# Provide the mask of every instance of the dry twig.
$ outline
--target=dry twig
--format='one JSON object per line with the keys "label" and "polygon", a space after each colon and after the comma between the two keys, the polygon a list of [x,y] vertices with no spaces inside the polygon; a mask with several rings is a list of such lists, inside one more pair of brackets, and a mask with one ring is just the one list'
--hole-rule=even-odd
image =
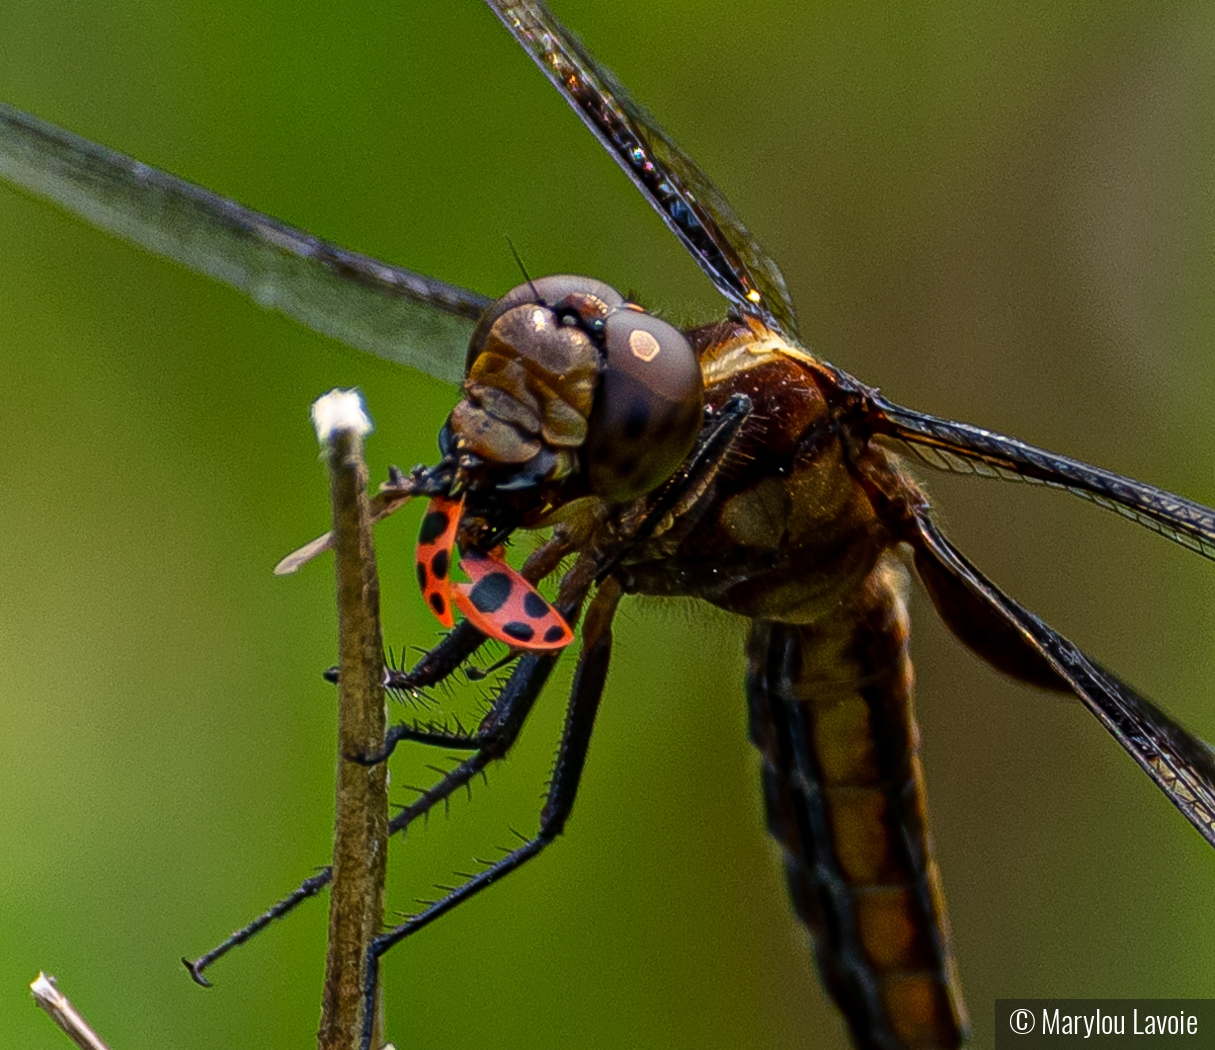
{"label": "dry twig", "polygon": [[367,495],[367,473],[362,454],[362,438],[371,428],[357,394],[335,390],[312,406],[319,437],[327,449],[331,480],[339,635],[339,753],[336,795],[334,874],[330,903],[329,941],[318,1044],[321,1050],[355,1050],[360,1044],[368,945],[381,930],[387,847],[387,773],[384,764],[368,768],[344,756],[371,753],[383,747],[386,721],[378,584]]}
{"label": "dry twig", "polygon": [[30,988],[36,1002],[81,1050],[108,1050],[107,1046],[92,1028],[76,1010],[66,996],[58,989],[55,978],[41,972],[31,984]]}

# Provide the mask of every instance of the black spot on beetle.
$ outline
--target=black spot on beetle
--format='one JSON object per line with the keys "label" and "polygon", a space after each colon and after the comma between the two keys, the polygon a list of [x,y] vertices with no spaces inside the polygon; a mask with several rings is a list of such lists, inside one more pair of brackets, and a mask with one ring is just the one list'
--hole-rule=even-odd
{"label": "black spot on beetle", "polygon": [[434,556],[431,562],[431,571],[435,579],[439,580],[443,580],[447,578],[449,569],[449,552],[446,550],[440,550]]}
{"label": "black spot on beetle", "polygon": [[469,597],[474,607],[483,614],[490,614],[498,611],[505,603],[510,595],[512,587],[510,577],[500,572],[492,572],[475,584],[469,593]]}
{"label": "black spot on beetle", "polygon": [[419,536],[419,542],[426,544],[435,542],[447,529],[450,519],[447,513],[439,511],[431,511],[424,516]]}
{"label": "black spot on beetle", "polygon": [[510,621],[502,627],[503,633],[516,640],[523,642],[529,642],[534,638],[535,632],[530,626],[516,621]]}
{"label": "black spot on beetle", "polygon": [[446,615],[447,604],[443,597],[440,593],[436,592],[430,595],[429,600],[431,606],[435,613],[440,617]]}
{"label": "black spot on beetle", "polygon": [[528,616],[534,619],[539,619],[546,616],[549,608],[547,602],[534,592],[530,591],[525,593],[523,601],[524,610]]}
{"label": "black spot on beetle", "polygon": [[553,643],[561,639],[565,633],[564,629],[558,625],[553,625],[548,628],[544,635],[544,641],[548,643]]}
{"label": "black spot on beetle", "polygon": [[419,588],[424,592],[429,584],[429,578],[427,568],[424,562],[418,561],[416,564],[416,569]]}

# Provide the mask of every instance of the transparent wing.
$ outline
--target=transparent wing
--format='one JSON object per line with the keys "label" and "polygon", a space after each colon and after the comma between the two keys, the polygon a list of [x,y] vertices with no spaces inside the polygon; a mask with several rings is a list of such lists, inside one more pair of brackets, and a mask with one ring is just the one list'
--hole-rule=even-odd
{"label": "transparent wing", "polygon": [[473,292],[348,251],[171,175],[149,167],[0,103],[0,177],[55,203],[95,225],[242,291],[259,303],[353,347],[410,366],[436,378],[458,384],[462,379],[467,343],[477,319],[492,300]]}
{"label": "transparent wing", "polygon": [[1017,481],[1025,481],[1061,488],[1134,521],[1215,561],[1215,510],[1166,491],[975,426],[944,420],[900,407],[875,396],[869,399],[875,414],[870,419],[875,433],[899,439],[904,448],[923,462],[937,469]]}
{"label": "transparent wing", "polygon": [[1004,594],[943,537],[923,507],[915,516],[916,534],[905,537],[915,549],[917,559],[927,558],[990,608],[1018,634],[1024,645],[1040,654],[1066,682],[1078,698],[1208,842],[1215,846],[1215,751],[1068,641],[1036,616]]}
{"label": "transparent wing", "polygon": [[498,16],[645,196],[723,295],[742,313],[757,317],[794,341],[797,336],[796,315],[781,271],[744,226],[722,194],[688,156],[664,132],[650,114],[630,97],[611,71],[596,62],[579,41],[539,0],[486,0]]}

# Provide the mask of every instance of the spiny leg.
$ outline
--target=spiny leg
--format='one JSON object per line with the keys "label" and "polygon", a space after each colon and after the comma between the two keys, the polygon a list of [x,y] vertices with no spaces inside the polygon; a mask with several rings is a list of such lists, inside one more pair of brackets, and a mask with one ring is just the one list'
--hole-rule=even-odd
{"label": "spiny leg", "polygon": [[[386,669],[386,686],[409,692],[435,684],[453,673],[485,640],[484,636],[469,624],[461,623],[430,650],[407,673]],[[182,961],[194,981],[205,988],[212,985],[203,975],[214,963],[235,948],[245,943],[275,920],[284,917],[309,898],[316,895],[332,882],[332,866],[325,866],[304,881],[292,892],[207,952],[193,960],[183,957]],[[465,770],[467,760],[448,775],[467,774],[456,782],[446,794],[432,794],[433,789],[392,820],[389,825],[389,835],[401,830],[428,808],[474,777],[480,769]],[[324,672],[325,679],[335,684],[338,680],[337,667]],[[498,700],[511,703],[505,690]],[[429,805],[418,808],[429,797]]]}
{"label": "spiny leg", "polygon": [[[495,723],[487,730],[480,729],[464,743],[452,735],[431,733],[424,730],[415,731],[403,726],[393,728],[407,731],[397,735],[395,740],[414,740],[435,746],[476,748],[474,753],[455,767],[389,821],[389,835],[402,832],[414,821],[469,783],[493,762],[505,756],[514,743],[557,659],[557,654],[528,654],[521,659],[481,726],[493,719]],[[375,764],[382,759],[366,763]]]}
{"label": "spiny leg", "polygon": [[[530,702],[521,714],[514,714],[519,702],[512,696],[517,670],[508,680],[508,685],[494,702],[474,733],[464,733],[407,724],[393,725],[386,734],[384,747],[374,754],[348,757],[366,765],[377,764],[390,756],[398,743],[404,740],[460,750],[472,750],[479,753],[460,766],[476,761],[481,752],[488,751],[490,760],[502,757],[513,743],[519,727],[530,708]],[[596,575],[597,561],[589,554],[582,554],[561,581],[555,608],[570,625],[576,624],[581,607]],[[575,537],[562,529],[557,535],[537,549],[524,565],[521,574],[530,580],[551,573],[570,550]],[[461,767],[457,767],[434,788],[440,789],[448,778],[458,775]],[[456,787],[468,782],[479,770],[473,770]],[[465,621],[449,638],[469,624]],[[455,670],[457,665],[451,667],[443,677]],[[428,662],[426,656],[419,663]]]}
{"label": "spiny leg", "polygon": [[[669,515],[678,515],[696,500],[719,471],[735,438],[752,411],[751,400],[744,395],[734,395],[720,411],[713,425],[702,435],[688,463],[627,530],[624,540],[611,555],[595,559],[593,580],[601,585],[587,612],[583,640],[555,767],[537,835],[420,912],[372,941],[367,969],[365,1018],[372,1018],[378,980],[378,959],[392,947],[530,860],[561,834],[572,810],[587,756],[592,729],[607,676],[612,641],[611,624],[623,590],[612,572],[631,549],[654,533]],[[433,791],[438,790],[478,762],[485,749],[475,743],[482,733],[493,731],[487,723],[511,718],[507,706],[495,704],[475,735],[466,738],[466,743],[483,748],[445,778]],[[394,726],[398,738],[457,747],[457,736]],[[394,819],[404,827],[420,814],[407,810]],[[372,1027],[369,1022],[363,1034],[363,1050],[370,1050]],[[512,676],[507,688],[525,671],[522,663]],[[478,769],[470,768],[461,784],[475,776]],[[591,560],[584,555],[570,575]],[[427,798],[427,810],[435,803]]]}
{"label": "spiny leg", "polygon": [[[465,735],[398,724],[390,729],[381,753],[356,759],[367,764],[375,764],[386,759],[400,741],[407,740],[442,747],[474,750],[472,754],[388,822],[390,835],[403,831],[416,819],[469,783],[491,763],[505,756],[513,745],[556,661],[556,654],[529,653],[524,655],[474,733]],[[590,555],[582,555],[562,581],[557,608],[568,623],[574,624],[595,572],[596,562]],[[598,594],[590,607],[593,612],[600,600]]]}
{"label": "spiny leg", "polygon": [[[379,957],[400,942],[530,860],[561,834],[573,808],[609,666],[612,640],[611,622],[621,595],[620,584],[613,578],[603,583],[588,609],[583,636],[583,644],[575,674],[557,758],[536,835],[411,918],[374,939],[370,947],[364,992],[369,1010],[362,1043],[363,1050],[370,1050]],[[522,663],[512,676],[512,680],[524,671]]]}
{"label": "spiny leg", "polygon": [[651,536],[669,516],[678,516],[695,502],[723,465],[733,441],[752,411],[752,400],[744,394],[736,393],[721,408],[701,435],[685,466],[665,485],[627,530],[622,544],[599,564],[596,574],[596,583],[607,578],[633,548]]}
{"label": "spiny leg", "polygon": [[250,923],[235,932],[214,948],[194,960],[183,957],[182,961],[195,982],[204,987],[211,987],[211,982],[203,976],[205,970],[221,957],[250,939],[273,921],[289,913],[305,900],[317,894],[332,881],[333,872],[331,866],[326,866],[314,875],[305,880],[299,887]]}
{"label": "spiny leg", "polygon": [[[493,728],[481,737],[480,749],[445,775],[441,780],[391,819],[388,826],[389,836],[404,831],[411,823],[470,782],[492,762],[502,757],[514,742],[535,701],[546,682],[557,656],[531,654],[521,660],[482,725],[494,718]],[[265,912],[196,960],[182,959],[195,982],[207,988],[211,984],[203,975],[205,970],[230,951],[246,942],[273,921],[286,915],[306,899],[317,894],[332,881],[332,867],[326,866]],[[453,747],[448,739],[434,742]],[[414,738],[429,742],[423,732]],[[397,739],[410,739],[405,734]]]}
{"label": "spiny leg", "polygon": [[[404,727],[393,743],[403,739],[415,739],[437,746],[475,749],[475,753],[450,771],[435,785],[389,821],[389,835],[404,831],[410,824],[472,780],[492,762],[502,757],[511,747],[556,662],[556,655],[530,654],[521,660],[474,735],[463,737]],[[181,960],[197,984],[211,986],[202,974],[215,962],[328,885],[332,879],[332,869],[327,865],[258,917],[195,960]],[[592,558],[582,556],[562,581],[558,609],[570,624],[575,623],[595,571]],[[436,668],[450,668],[433,680],[438,681],[459,667],[452,663],[452,654],[471,644],[473,650],[484,640],[479,631],[462,631],[463,623],[436,646],[436,650],[447,647],[444,653],[430,661],[426,655],[418,664],[427,666],[424,675],[433,675]],[[534,553],[547,561],[555,556],[547,543]]]}
{"label": "spiny leg", "polygon": [[[471,623],[461,622],[430,649],[423,653],[416,664],[407,671],[386,666],[384,684],[387,689],[402,693],[413,693],[441,682],[460,668],[487,639]],[[322,676],[327,682],[337,684],[340,678],[338,667],[334,666],[327,669]]]}

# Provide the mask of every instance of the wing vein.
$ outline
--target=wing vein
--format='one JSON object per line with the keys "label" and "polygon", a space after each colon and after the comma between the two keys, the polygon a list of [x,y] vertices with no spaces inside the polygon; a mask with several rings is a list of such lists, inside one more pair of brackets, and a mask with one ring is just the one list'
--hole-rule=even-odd
{"label": "wing vein", "polygon": [[257,302],[357,349],[411,366],[440,380],[461,382],[466,346],[476,321],[492,300],[477,293],[344,249],[170,174],[148,166],[0,103],[0,177],[103,229],[238,290]]}

